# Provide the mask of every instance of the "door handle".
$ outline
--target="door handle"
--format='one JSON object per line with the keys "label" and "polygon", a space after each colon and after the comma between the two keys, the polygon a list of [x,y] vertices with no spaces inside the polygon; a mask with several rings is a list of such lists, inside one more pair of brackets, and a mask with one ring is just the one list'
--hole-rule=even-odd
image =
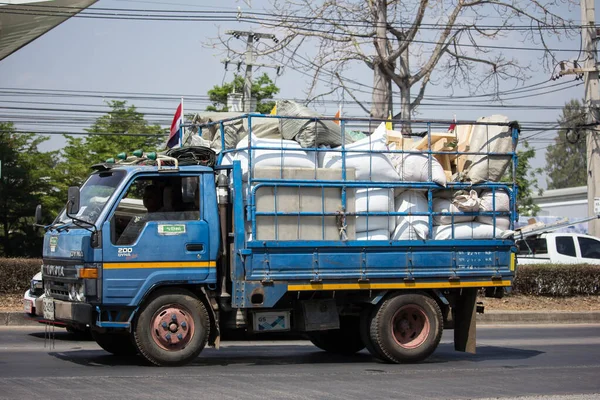
{"label": "door handle", "polygon": [[186,250],[192,252],[200,252],[204,250],[204,245],[202,244],[197,244],[191,243],[193,244],[186,244]]}

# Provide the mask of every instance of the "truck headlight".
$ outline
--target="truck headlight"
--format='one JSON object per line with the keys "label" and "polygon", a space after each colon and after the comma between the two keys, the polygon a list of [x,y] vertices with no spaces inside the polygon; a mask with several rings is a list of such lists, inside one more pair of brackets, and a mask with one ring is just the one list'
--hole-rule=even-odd
{"label": "truck headlight", "polygon": [[80,302],[85,301],[85,299],[84,286],[80,283],[71,283],[73,284],[68,284],[69,298],[70,301],[75,301]]}

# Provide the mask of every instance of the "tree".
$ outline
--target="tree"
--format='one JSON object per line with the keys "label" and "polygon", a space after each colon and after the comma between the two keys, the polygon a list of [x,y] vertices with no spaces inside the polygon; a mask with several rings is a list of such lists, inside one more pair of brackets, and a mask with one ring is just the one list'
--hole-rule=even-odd
{"label": "tree", "polygon": [[[510,80],[517,84],[524,82],[529,72],[528,62],[489,47],[493,40],[502,38],[531,44],[540,49],[545,66],[549,68],[554,61],[552,52],[546,44],[548,39],[574,34],[575,28],[559,15],[562,0],[533,1],[523,0],[370,0],[317,1],[308,0],[274,0],[272,8],[256,20],[271,31],[283,33],[278,45],[261,49],[259,55],[280,56],[285,65],[306,70],[312,74],[312,85],[308,93],[310,100],[321,95],[314,92],[320,80],[330,81],[331,92],[340,88],[346,90],[361,107],[373,117],[386,118],[391,111],[393,83],[400,92],[400,111],[395,117],[410,120],[414,109],[419,106],[430,83],[443,84],[448,88],[466,87],[472,93],[492,89],[497,93],[501,81]],[[347,69],[359,65],[366,66],[373,75],[372,102],[370,111],[353,95],[350,82],[340,75]],[[303,44],[318,52],[301,59],[299,49]],[[229,53],[243,54],[243,50],[230,48],[225,38],[219,38]]]}
{"label": "tree", "polygon": [[91,127],[85,130],[90,134],[84,138],[66,134],[67,143],[60,153],[61,160],[56,167],[53,174],[59,197],[65,200],[68,187],[73,185],[80,186],[92,170],[91,166],[123,152],[130,153],[138,148],[147,151],[155,151],[167,138],[166,130],[157,125],[151,125],[144,119],[144,115],[137,111],[136,107],[132,105],[128,106],[126,101],[109,101],[108,105],[112,108],[106,115],[99,117]]}
{"label": "tree", "polygon": [[49,175],[53,168],[56,154],[52,152],[42,153],[38,150],[38,146],[49,138],[28,133],[21,133],[16,131],[12,123],[0,123],[0,159],[2,163],[0,182],[0,254],[7,257],[20,256],[41,256],[42,242],[42,235],[32,227],[35,208],[37,204],[51,205],[53,200],[48,196],[52,191],[51,181]]}
{"label": "tree", "polygon": [[540,207],[534,203],[532,197],[534,193],[541,195],[543,191],[539,187],[537,176],[542,173],[542,168],[531,168],[530,162],[535,156],[535,149],[532,148],[526,140],[521,143],[523,148],[517,151],[518,162],[516,172],[516,182],[518,191],[517,198],[517,207],[520,215],[531,216],[535,216],[539,212]]}
{"label": "tree", "polygon": [[[257,99],[257,112],[265,114],[269,114],[275,105],[275,101],[264,101],[268,99],[273,99],[273,96],[278,93],[280,89],[273,83],[266,73],[252,81],[251,95]],[[207,107],[207,111],[212,111],[223,112],[228,111],[227,104],[227,95],[231,93],[241,92],[244,84],[244,78],[240,75],[235,75],[233,81],[220,86],[216,85],[208,91],[209,99],[213,104]]]}
{"label": "tree", "polygon": [[580,129],[579,127],[586,124],[586,116],[585,109],[581,102],[577,100],[572,100],[563,107],[562,114],[559,119],[560,129],[553,145],[548,146],[545,157],[547,167],[545,168],[548,178],[548,189],[555,189],[587,185],[587,163],[586,150],[585,129]]}

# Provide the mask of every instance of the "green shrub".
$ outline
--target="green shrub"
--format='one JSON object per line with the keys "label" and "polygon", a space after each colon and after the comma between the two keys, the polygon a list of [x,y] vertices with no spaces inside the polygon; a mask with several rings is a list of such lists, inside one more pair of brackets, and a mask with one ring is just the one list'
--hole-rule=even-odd
{"label": "green shrub", "polygon": [[24,293],[29,287],[31,279],[40,269],[42,263],[42,259],[10,258],[0,258],[0,295],[5,294],[15,294]]}
{"label": "green shrub", "polygon": [[534,265],[526,265],[518,266],[516,277],[513,286],[513,293],[527,295],[540,295],[545,296],[560,297],[582,295],[600,295],[600,265],[575,265],[538,264]]}
{"label": "green shrub", "polygon": [[[600,295],[600,265],[563,265],[541,264],[539,265],[523,265],[518,267],[517,274],[513,286],[513,294],[538,295],[557,297],[584,295]],[[42,263],[42,259],[8,258],[0,258],[0,294],[19,294],[28,289],[32,277],[39,271]]]}

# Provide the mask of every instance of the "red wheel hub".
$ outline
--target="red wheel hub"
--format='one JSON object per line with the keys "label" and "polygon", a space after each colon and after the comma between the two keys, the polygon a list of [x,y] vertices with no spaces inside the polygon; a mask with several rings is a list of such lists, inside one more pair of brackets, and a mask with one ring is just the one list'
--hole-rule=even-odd
{"label": "red wheel hub", "polygon": [[424,343],[429,335],[430,327],[430,322],[423,309],[416,305],[404,305],[396,312],[392,318],[392,334],[396,342],[402,347],[406,349],[413,349],[418,347]]}
{"label": "red wheel hub", "polygon": [[172,351],[181,350],[187,346],[194,334],[195,327],[193,319],[189,311],[180,305],[174,304],[163,307],[156,312],[152,318],[151,325],[153,332],[152,336],[156,344],[164,350]]}

